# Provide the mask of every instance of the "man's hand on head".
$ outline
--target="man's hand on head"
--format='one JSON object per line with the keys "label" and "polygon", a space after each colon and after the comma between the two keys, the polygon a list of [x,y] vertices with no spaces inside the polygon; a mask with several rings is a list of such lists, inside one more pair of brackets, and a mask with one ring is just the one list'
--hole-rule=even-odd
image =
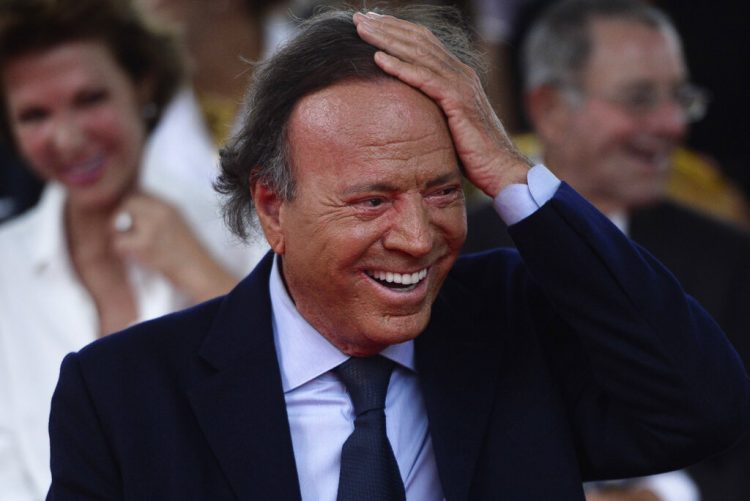
{"label": "man's hand on head", "polygon": [[516,149],[494,111],[475,71],[457,58],[427,28],[393,17],[370,12],[355,14],[353,19],[361,38],[379,49],[375,56],[375,61],[385,72],[418,89],[437,103],[445,114],[455,147],[468,179],[482,191],[493,198],[510,183],[526,183],[526,174],[532,163]]}

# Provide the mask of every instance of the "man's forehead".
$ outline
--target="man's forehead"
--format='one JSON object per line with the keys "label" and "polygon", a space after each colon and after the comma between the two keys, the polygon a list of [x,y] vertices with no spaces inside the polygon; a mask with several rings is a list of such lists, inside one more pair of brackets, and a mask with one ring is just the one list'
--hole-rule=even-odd
{"label": "man's forehead", "polygon": [[433,177],[456,171],[456,154],[444,115],[434,102],[414,88],[393,80],[380,80],[373,82],[351,81],[329,87],[303,98],[295,109],[290,119],[288,140],[292,165],[298,176],[313,172],[315,177],[334,176],[326,181],[341,186],[356,178],[357,182],[378,183],[386,178],[400,186],[428,184]]}
{"label": "man's forehead", "polygon": [[588,58],[582,70],[583,79],[598,83],[618,80],[685,79],[686,70],[680,42],[676,32],[665,27],[657,27],[633,20],[596,18],[590,22],[590,49]]}
{"label": "man's forehead", "polygon": [[419,123],[425,127],[437,129],[445,127],[445,120],[437,105],[419,91],[399,81],[384,78],[373,80],[345,80],[303,97],[295,106],[290,117],[290,133],[294,135],[300,132],[317,135],[323,139],[340,140],[352,133],[364,134],[370,131],[373,135],[381,136],[380,140],[389,136],[396,138],[409,133],[409,124]]}

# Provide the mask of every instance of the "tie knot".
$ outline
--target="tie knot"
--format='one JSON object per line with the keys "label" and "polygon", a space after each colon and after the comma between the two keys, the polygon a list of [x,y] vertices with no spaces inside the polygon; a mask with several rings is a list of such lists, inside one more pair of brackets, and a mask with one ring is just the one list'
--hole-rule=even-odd
{"label": "tie knot", "polygon": [[353,405],[355,413],[357,416],[374,409],[384,409],[387,390],[394,363],[380,355],[366,358],[352,357],[334,369],[346,387]]}

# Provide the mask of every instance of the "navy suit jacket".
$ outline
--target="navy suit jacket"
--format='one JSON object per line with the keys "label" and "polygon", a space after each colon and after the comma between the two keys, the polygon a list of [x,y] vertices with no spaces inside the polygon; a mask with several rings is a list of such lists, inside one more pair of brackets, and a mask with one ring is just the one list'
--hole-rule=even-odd
{"label": "navy suit jacket", "polygon": [[[416,362],[427,411],[439,476],[447,500],[582,500],[581,480],[640,475],[684,466],[734,443],[748,428],[749,386],[742,364],[716,324],[659,263],[620,234],[606,219],[564,184],[548,204],[511,229],[520,251],[498,251],[462,258],[455,264],[435,302],[430,323],[416,341]],[[297,500],[300,494],[272,330],[268,279],[272,261],[270,255],[228,295],[105,338],[66,358],[53,400],[50,424],[53,481],[49,499],[186,499]]]}
{"label": "navy suit jacket", "polygon": [[[629,233],[632,239],[652,253],[674,273],[686,291],[697,299],[721,326],[747,367],[750,367],[750,241],[750,235],[735,228],[682,206],[663,200],[657,204],[634,211],[630,216]],[[689,471],[705,500],[747,501],[750,491],[750,436],[746,438],[730,450],[691,467]],[[471,212],[468,217],[469,229],[463,252],[469,253],[496,247],[514,245],[506,227],[491,205],[487,204]]]}

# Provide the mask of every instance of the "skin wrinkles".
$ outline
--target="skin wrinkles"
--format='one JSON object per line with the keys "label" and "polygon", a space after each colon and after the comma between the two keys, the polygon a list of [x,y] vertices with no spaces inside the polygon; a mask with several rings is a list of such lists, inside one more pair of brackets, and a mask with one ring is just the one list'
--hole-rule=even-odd
{"label": "skin wrinkles", "polygon": [[[385,80],[375,82],[345,81],[301,99],[291,116],[289,124],[290,153],[298,188],[295,199],[283,202],[259,185],[252,187],[261,222],[273,248],[282,258],[284,282],[301,315],[326,338],[345,353],[361,356],[377,353],[388,345],[413,339],[426,327],[432,304],[466,237],[465,208],[456,156],[445,119],[437,105],[420,92],[398,81]],[[414,273],[427,269],[427,277],[409,290],[389,288],[367,275],[368,271]]]}
{"label": "skin wrinkles", "polygon": [[[396,186],[383,183],[377,183],[375,184],[368,184],[354,185],[344,193],[345,196],[349,196],[363,193],[364,192],[382,192],[395,191],[399,188]],[[424,186],[427,188],[431,188],[436,187],[442,184],[446,184],[460,181],[452,171],[450,174],[439,176],[432,180],[427,181]]]}

